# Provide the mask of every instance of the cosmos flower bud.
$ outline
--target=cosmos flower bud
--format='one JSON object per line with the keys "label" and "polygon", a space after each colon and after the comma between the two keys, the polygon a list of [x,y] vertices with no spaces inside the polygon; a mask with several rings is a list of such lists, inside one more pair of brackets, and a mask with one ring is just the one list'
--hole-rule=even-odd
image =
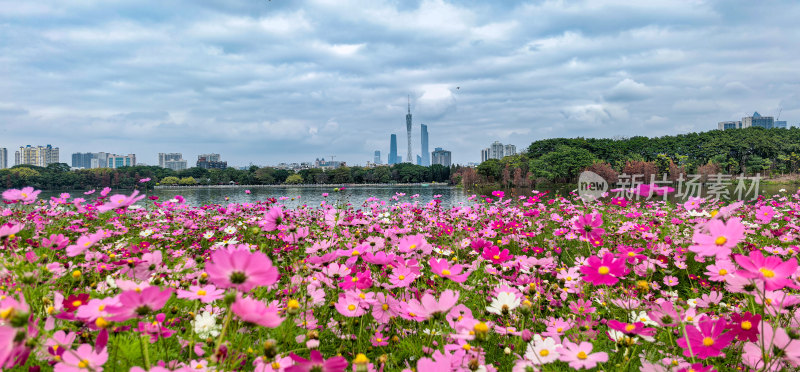
{"label": "cosmos flower bud", "polygon": [[364,372],[368,371],[368,366],[369,360],[364,353],[360,353],[354,358],[353,363],[357,372]]}
{"label": "cosmos flower bud", "polygon": [[473,328],[474,333],[475,332],[476,339],[480,340],[484,340],[487,336],[489,331],[489,326],[482,322],[478,322]]}
{"label": "cosmos flower bud", "polygon": [[264,354],[267,358],[271,359],[275,357],[277,354],[277,343],[275,340],[271,339],[264,342],[263,347]]}
{"label": "cosmos flower bud", "polygon": [[294,299],[292,299],[287,302],[286,309],[287,313],[291,315],[294,315],[300,312],[300,305],[298,301]]}
{"label": "cosmos flower bud", "polygon": [[72,277],[77,280],[78,279],[80,279],[82,274],[81,273],[79,270],[76,270],[71,273]]}

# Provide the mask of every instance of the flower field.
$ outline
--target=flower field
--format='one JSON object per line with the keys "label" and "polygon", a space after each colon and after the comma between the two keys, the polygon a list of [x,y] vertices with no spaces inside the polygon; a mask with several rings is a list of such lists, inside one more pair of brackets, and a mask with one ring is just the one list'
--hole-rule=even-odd
{"label": "flower field", "polygon": [[497,191],[490,197],[473,197],[470,204],[446,208],[435,200],[425,204],[402,194],[388,201],[373,198],[286,209],[276,199],[250,204],[188,206],[182,199],[152,200],[138,194],[109,196],[109,190],[41,200],[36,189],[5,190],[0,208],[0,368],[17,370],[94,371],[345,371],[556,371],[573,369],[667,371],[797,370],[800,366],[800,329],[798,251],[800,195],[784,193],[752,202],[725,204],[694,198],[682,204],[616,199],[586,202],[578,198],[536,193],[531,197],[508,197]]}

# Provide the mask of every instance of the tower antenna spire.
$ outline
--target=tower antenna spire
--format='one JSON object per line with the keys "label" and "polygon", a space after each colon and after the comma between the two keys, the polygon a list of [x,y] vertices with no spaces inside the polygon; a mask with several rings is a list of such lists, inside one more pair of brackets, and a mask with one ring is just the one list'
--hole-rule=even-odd
{"label": "tower antenna spire", "polygon": [[408,94],[408,112],[410,115],[410,94]]}

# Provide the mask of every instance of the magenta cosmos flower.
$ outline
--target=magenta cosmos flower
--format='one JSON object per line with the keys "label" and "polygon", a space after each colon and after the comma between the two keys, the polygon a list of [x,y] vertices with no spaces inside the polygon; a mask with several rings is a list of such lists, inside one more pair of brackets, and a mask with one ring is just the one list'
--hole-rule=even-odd
{"label": "magenta cosmos flower", "polygon": [[492,245],[492,246],[484,248],[482,255],[483,258],[490,261],[495,264],[499,264],[509,260],[513,259],[514,256],[509,254],[509,249],[504,249],[501,251],[499,247]]}
{"label": "magenta cosmos flower", "polygon": [[789,277],[796,271],[798,264],[795,258],[790,258],[784,263],[780,258],[772,256],[764,257],[761,251],[752,251],[749,256],[739,255],[734,256],[735,261],[745,270],[737,270],[737,275],[748,278],[756,279],[764,282],[765,289],[769,291],[779,290],[785,287],[798,288]]}
{"label": "magenta cosmos flower", "polygon": [[241,319],[246,322],[256,324],[264,327],[273,328],[277,327],[284,321],[278,314],[278,309],[274,306],[267,306],[262,302],[252,298],[244,298],[239,295],[236,300],[231,306],[231,311]]}
{"label": "magenta cosmos flower", "polygon": [[107,312],[112,315],[108,320],[115,321],[123,321],[140,316],[144,316],[149,314],[162,308],[173,294],[171,289],[162,290],[156,286],[152,286],[139,290],[131,290],[123,292],[119,296],[119,305],[105,308]]}
{"label": "magenta cosmos flower", "polygon": [[[722,349],[728,347],[735,336],[732,332],[723,333],[727,325],[725,319],[721,318],[715,321],[708,317],[704,317],[699,323],[699,329],[694,326],[686,326],[686,336],[678,338],[677,342],[680,347],[684,349],[683,355],[691,358],[693,354],[700,359],[704,359],[721,355]],[[691,351],[688,347],[691,346]]]}
{"label": "magenta cosmos flower", "polygon": [[605,229],[599,228],[603,223],[602,214],[596,213],[580,216],[574,223],[574,227],[582,237],[590,241],[600,240],[605,233]]}
{"label": "magenta cosmos flower", "polygon": [[580,268],[582,274],[584,275],[582,279],[595,285],[612,285],[618,282],[620,277],[627,275],[628,270],[625,264],[626,258],[621,258],[615,259],[613,253],[607,253],[603,256],[602,260],[596,256],[592,256],[587,259],[587,264]]}
{"label": "magenta cosmos flower", "polygon": [[211,263],[206,266],[206,271],[209,281],[222,288],[234,288],[243,292],[247,292],[256,287],[261,286],[268,286],[273,284],[278,280],[279,274],[278,269],[273,266],[271,261],[264,253],[258,252],[250,252],[242,250],[232,251],[218,250],[211,255]]}
{"label": "magenta cosmos flower", "polygon": [[341,372],[346,370],[348,363],[344,357],[340,356],[330,358],[326,360],[318,350],[312,350],[310,353],[310,359],[305,359],[293,353],[290,354],[290,358],[295,362],[295,365],[291,366],[286,369],[286,372],[309,372],[313,371],[328,372]]}
{"label": "magenta cosmos flower", "polygon": [[727,259],[731,253],[731,249],[735,247],[744,237],[744,226],[739,219],[734,218],[729,220],[725,223],[717,219],[709,221],[706,226],[707,233],[696,231],[693,236],[694,245],[690,246],[689,250],[696,253],[699,257],[709,257],[714,256],[719,260]]}
{"label": "magenta cosmos flower", "polygon": [[199,300],[204,303],[211,303],[223,297],[224,290],[218,289],[213,285],[198,286],[192,285],[187,292],[187,290],[178,290],[177,295],[178,298],[181,298],[193,300]]}

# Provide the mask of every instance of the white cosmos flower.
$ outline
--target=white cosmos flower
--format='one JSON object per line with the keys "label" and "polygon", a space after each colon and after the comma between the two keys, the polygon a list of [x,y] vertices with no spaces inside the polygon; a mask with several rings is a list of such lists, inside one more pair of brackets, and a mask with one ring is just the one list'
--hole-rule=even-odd
{"label": "white cosmos flower", "polygon": [[214,236],[214,232],[212,231],[207,231],[203,234],[203,238],[208,239],[209,239]]}
{"label": "white cosmos flower", "polygon": [[191,323],[194,331],[200,338],[204,339],[210,337],[217,337],[220,333],[221,325],[217,324],[215,315],[211,313],[206,311],[201,314],[197,314],[195,318]]}
{"label": "white cosmos flower", "polygon": [[498,295],[487,308],[487,311],[499,315],[503,315],[503,311],[509,312],[519,306],[521,302],[519,298],[515,294],[508,292],[500,292]]}

